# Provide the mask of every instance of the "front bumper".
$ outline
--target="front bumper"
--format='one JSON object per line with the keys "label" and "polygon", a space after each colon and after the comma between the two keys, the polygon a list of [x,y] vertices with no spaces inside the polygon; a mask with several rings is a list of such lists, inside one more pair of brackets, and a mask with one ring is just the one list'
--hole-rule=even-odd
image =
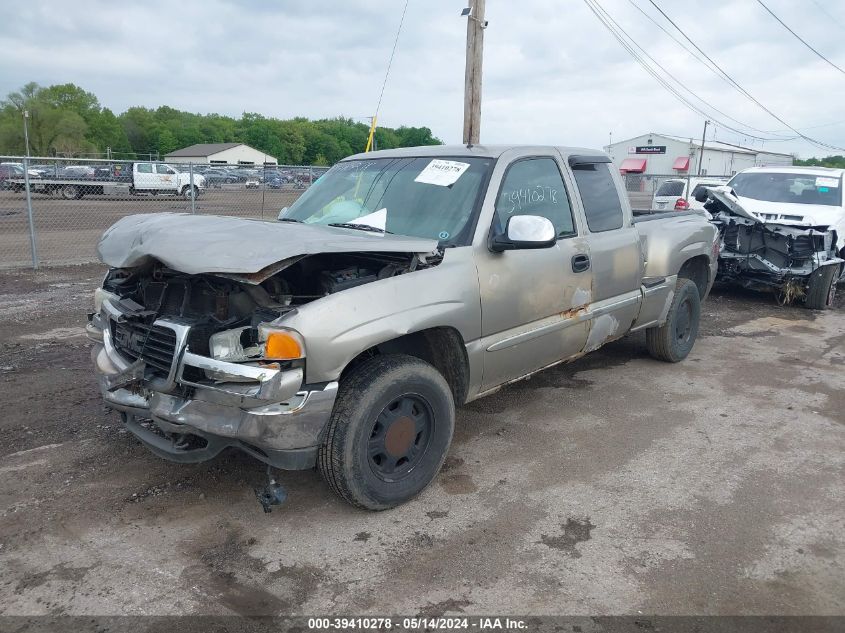
{"label": "front bumper", "polygon": [[[319,443],[333,408],[338,384],[334,382],[310,386],[304,385],[302,368],[279,370],[220,361],[188,352],[185,345],[186,335],[179,336],[169,375],[151,378],[147,375],[143,361],[132,362],[115,349],[108,321],[119,316],[109,302],[104,302],[102,312],[93,317],[87,328],[88,337],[94,342],[92,356],[101,393],[106,404],[122,413],[127,427],[157,455],[177,462],[197,462],[212,458],[226,447],[236,447],[273,466],[288,469],[301,469],[314,467]],[[208,379],[195,378],[204,374]]]}

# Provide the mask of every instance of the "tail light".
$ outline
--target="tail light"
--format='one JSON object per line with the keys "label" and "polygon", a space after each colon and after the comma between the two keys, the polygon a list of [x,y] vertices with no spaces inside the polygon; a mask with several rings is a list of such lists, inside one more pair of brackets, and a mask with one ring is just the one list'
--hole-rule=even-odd
{"label": "tail light", "polygon": [[678,198],[675,203],[674,208],[676,210],[687,210],[690,206],[688,202],[685,198]]}

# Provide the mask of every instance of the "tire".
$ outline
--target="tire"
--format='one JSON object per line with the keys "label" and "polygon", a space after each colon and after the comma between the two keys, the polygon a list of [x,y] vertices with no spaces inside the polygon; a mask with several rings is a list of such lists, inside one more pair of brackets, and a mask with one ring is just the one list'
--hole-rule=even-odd
{"label": "tire", "polygon": [[829,265],[818,268],[811,273],[809,281],[807,294],[805,300],[805,306],[810,309],[821,310],[828,309],[833,303],[836,291],[836,283],[839,271],[839,266],[833,265]]}
{"label": "tire", "polygon": [[62,187],[61,192],[62,197],[67,200],[79,199],[83,196],[80,188],[75,185],[66,185]]}
{"label": "tire", "polygon": [[379,355],[366,361],[357,367],[342,381],[325,436],[318,453],[318,466],[324,478],[334,492],[347,502],[359,508],[376,511],[398,506],[420,493],[434,478],[443,464],[450,445],[454,427],[455,407],[451,391],[443,376],[432,366],[414,357],[403,355]]}
{"label": "tire", "polygon": [[196,199],[200,196],[197,187],[186,186],[183,191],[183,195],[186,200],[190,201],[192,197],[191,192],[193,188],[194,194],[194,199]]}
{"label": "tire", "polygon": [[679,278],[676,287],[665,325],[646,329],[646,341],[648,352],[653,358],[667,362],[678,362],[686,358],[693,347],[698,333],[701,309],[699,290],[693,281],[683,278]]}

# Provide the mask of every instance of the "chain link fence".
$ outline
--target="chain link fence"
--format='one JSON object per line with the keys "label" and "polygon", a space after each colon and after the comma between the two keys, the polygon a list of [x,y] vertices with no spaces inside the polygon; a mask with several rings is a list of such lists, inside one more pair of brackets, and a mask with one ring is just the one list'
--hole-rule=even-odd
{"label": "chain link fence", "polygon": [[[234,216],[274,221],[281,209],[292,204],[328,167],[287,165],[241,166],[153,161],[104,160],[61,158],[27,158],[19,156],[0,156],[0,269],[88,263],[96,261],[96,245],[103,232],[121,217],[138,213],[175,212]],[[633,208],[652,209],[655,195],[691,199],[696,185],[725,183],[731,176],[626,173],[622,177]]]}
{"label": "chain link fence", "polygon": [[715,175],[653,174],[627,173],[622,176],[631,205],[635,209],[649,209],[654,208],[654,196],[684,198],[690,203],[696,186],[700,184],[708,185],[725,184],[733,176],[729,175]]}
{"label": "chain link fence", "polygon": [[123,216],[141,213],[172,212],[223,215],[275,221],[281,209],[291,204],[326,171],[327,167],[292,165],[240,166],[150,161],[94,160],[0,156],[0,268],[33,267],[96,262],[96,244],[104,231]]}

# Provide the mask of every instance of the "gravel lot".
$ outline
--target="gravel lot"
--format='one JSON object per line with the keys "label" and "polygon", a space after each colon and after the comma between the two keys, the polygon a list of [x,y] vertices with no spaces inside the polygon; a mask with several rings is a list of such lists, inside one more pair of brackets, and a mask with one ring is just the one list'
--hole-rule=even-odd
{"label": "gravel lot", "polygon": [[842,305],[825,313],[776,306],[768,296],[718,289],[705,305],[702,337],[689,359],[677,366],[649,360],[640,337],[629,337],[575,363],[547,371],[460,410],[455,439],[445,468],[428,491],[402,508],[378,514],[357,511],[334,498],[314,471],[282,474],[290,495],[287,505],[265,516],[251,489],[264,481],[264,467],[235,452],[205,464],[182,466],[158,460],[120,427],[116,414],[104,412],[93,381],[83,324],[101,268],[89,266],[0,274],[0,570],[0,614],[361,614],[365,613],[666,614],[845,614],[845,458],[845,322]]}

